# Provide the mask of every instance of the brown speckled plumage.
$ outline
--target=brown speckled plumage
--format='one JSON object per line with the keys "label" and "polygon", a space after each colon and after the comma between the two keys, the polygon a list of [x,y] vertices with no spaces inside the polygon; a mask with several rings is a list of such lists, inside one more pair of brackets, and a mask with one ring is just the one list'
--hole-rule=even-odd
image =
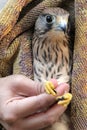
{"label": "brown speckled plumage", "polygon": [[[46,8],[38,18],[35,25],[35,30],[34,35],[32,40],[33,56],[33,64],[34,80],[39,82],[44,83],[47,81],[48,81],[53,78],[57,80],[58,84],[63,83],[69,83],[70,81],[71,66],[71,61],[72,59],[70,57],[72,50],[70,50],[69,45],[70,44],[69,41],[68,30],[69,30],[68,26],[69,20],[69,13],[66,11],[60,8],[48,8],[47,10]],[[58,123],[54,124],[51,128],[47,128],[46,130],[70,130],[69,126],[70,124],[68,119],[69,118],[64,115]],[[51,22],[48,21],[50,20],[46,18],[50,18]]]}
{"label": "brown speckled plumage", "polygon": [[[65,9],[70,12],[71,15],[72,29],[74,28],[73,22],[74,24],[74,15],[73,10],[74,0],[33,0],[31,4],[30,4],[30,8],[27,4],[27,12],[25,7],[25,5],[31,1],[32,0],[8,0],[8,3],[0,13],[0,77],[1,77],[16,73],[18,74],[21,73],[28,76],[29,78],[33,77],[32,70],[32,62],[31,49],[30,39],[31,37],[29,33],[28,32],[24,33],[22,33],[28,29],[30,33],[30,27],[33,26],[35,21],[39,14],[41,14],[42,10],[48,7],[52,7],[59,6]],[[86,0],[75,0],[75,7],[76,21],[75,19],[76,25],[76,34],[74,52],[74,57],[72,81],[72,84],[71,89],[72,87],[73,100],[71,106],[71,111],[72,123],[74,128],[71,129],[76,130],[86,130],[87,128],[87,77],[87,52],[87,28],[87,4]],[[30,73],[28,73],[27,69],[23,69],[23,66],[27,68],[29,67],[29,69]],[[20,13],[21,11],[21,15],[24,12],[23,18],[22,15],[19,20],[18,20]],[[27,50],[24,54],[25,49],[28,45],[28,47],[31,50]],[[63,1],[61,5],[59,1]],[[21,56],[21,55],[21,54],[25,56]],[[28,13],[27,15],[25,14]],[[72,32],[71,35],[73,34]],[[26,44],[27,41],[27,46]],[[24,49],[22,48],[25,47]],[[20,60],[20,65],[19,63]]]}

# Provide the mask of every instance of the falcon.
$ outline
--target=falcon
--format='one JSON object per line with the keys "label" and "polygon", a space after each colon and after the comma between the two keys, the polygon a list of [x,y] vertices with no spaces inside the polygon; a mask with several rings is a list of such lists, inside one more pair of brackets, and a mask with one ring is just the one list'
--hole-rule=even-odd
{"label": "falcon", "polygon": [[[70,28],[69,19],[69,13],[65,10],[61,8],[47,8],[49,9],[45,9],[36,21],[35,26],[34,35],[32,40],[33,58],[34,81],[38,81],[42,83],[45,83],[45,89],[47,93],[54,95],[56,95],[55,87],[53,86],[52,82],[49,81],[52,79],[56,79],[58,83],[59,84],[63,83],[67,83],[70,84],[71,70],[71,65],[72,67],[71,60],[72,62],[71,54],[72,50],[70,48],[69,32]],[[56,122],[56,128],[55,125],[48,129],[50,130],[70,130],[67,121],[68,123],[68,118],[64,113],[60,120],[57,124]],[[70,93],[66,93],[62,96],[57,98],[58,104],[60,104],[66,106],[69,104],[72,98],[72,96]],[[46,130],[48,130],[47,128]]]}

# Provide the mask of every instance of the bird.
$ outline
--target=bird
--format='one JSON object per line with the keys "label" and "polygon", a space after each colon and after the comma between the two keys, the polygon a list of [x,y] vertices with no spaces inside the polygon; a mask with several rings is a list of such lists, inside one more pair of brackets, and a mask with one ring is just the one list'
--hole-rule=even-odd
{"label": "bird", "polygon": [[[69,12],[59,7],[51,7],[46,9],[42,12],[42,13],[37,19],[35,25],[34,33],[32,41],[33,59],[33,64],[34,80],[38,82],[45,83],[45,88],[47,93],[53,94],[55,95],[56,92],[55,91],[53,85],[49,82],[51,78],[52,79],[56,79],[58,83],[59,84],[63,83],[67,83],[70,84],[71,75],[72,61],[72,51],[70,47],[69,34],[70,29],[69,16]],[[69,120],[68,116],[64,113],[60,120],[50,128],[49,129],[47,128],[46,130],[70,130],[69,125]],[[65,97],[67,97],[67,94],[63,95],[64,96],[57,99],[60,100],[64,98],[68,99],[67,100],[64,105],[69,104],[71,100],[72,97],[73,96],[68,93],[68,98]],[[62,101],[60,101],[60,104],[65,103]],[[49,90],[50,88],[51,90],[51,91]],[[67,102],[68,100],[68,104]],[[52,90],[52,93],[51,92]]]}

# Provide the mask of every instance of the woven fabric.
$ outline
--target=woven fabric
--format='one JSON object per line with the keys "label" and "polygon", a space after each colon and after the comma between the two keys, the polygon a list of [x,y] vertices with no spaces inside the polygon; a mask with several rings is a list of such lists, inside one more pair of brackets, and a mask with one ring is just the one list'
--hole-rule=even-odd
{"label": "woven fabric", "polygon": [[[7,4],[6,5],[2,11],[0,13],[0,77],[4,77],[9,75],[12,74],[21,74],[25,75],[30,78],[33,79],[32,62],[32,56],[31,43],[32,33],[32,29],[29,29],[34,26],[35,21],[38,16],[43,10],[44,9],[48,7],[54,7],[58,5],[59,1],[60,0],[45,0],[42,2],[38,0],[34,1],[35,0],[8,0]],[[23,10],[27,4],[30,4],[29,9],[30,10],[25,11],[26,13],[21,19],[21,17],[19,18],[21,10]],[[3,126],[0,126],[0,130],[4,130],[5,129],[1,127]]]}
{"label": "woven fabric", "polygon": [[75,19],[76,23],[76,34],[75,38],[74,51],[73,66],[72,83],[72,88],[73,100],[71,106],[71,112],[72,122],[75,130],[87,130],[87,1],[85,0],[76,0],[75,4],[76,6],[76,13],[75,13],[76,15]]}
{"label": "woven fabric", "polygon": [[[27,30],[30,30],[31,26],[32,28],[34,24],[36,19],[38,16],[43,10],[44,9],[48,7],[54,7],[58,5],[59,1],[60,0],[45,0],[27,12],[25,16],[20,20],[17,23],[18,17],[19,15],[21,10],[26,3],[26,1],[29,2],[29,0],[21,1],[20,3],[20,0],[13,1],[12,0],[10,4],[10,0],[9,0],[6,7],[5,6],[4,11],[3,9],[0,15],[3,14],[3,21],[6,23],[2,22],[2,18],[0,21],[0,25],[1,29],[0,34],[1,38],[0,45],[0,75],[1,77],[16,73],[19,74],[17,73],[23,74],[29,77],[29,78],[33,77],[32,69],[31,65],[32,66],[31,52],[32,51],[27,49],[27,52],[25,49],[25,53],[24,54],[23,47],[18,47],[20,46],[24,44],[24,46],[28,46],[29,49],[31,49],[30,46],[30,41],[27,35],[23,35],[24,39],[22,37],[22,40],[23,44],[21,44],[20,37],[18,37],[19,35]],[[5,8],[7,10],[8,17],[7,17],[6,16]],[[36,3],[33,0],[32,4]],[[16,58],[17,53],[18,53],[18,57]],[[28,43],[27,45],[25,44]],[[8,10],[7,8],[8,6]],[[13,5],[15,6],[12,6]],[[28,71],[29,70],[31,71]]]}
{"label": "woven fabric", "polygon": [[[25,75],[30,78],[33,79],[32,60],[32,56],[31,43],[33,24],[34,26],[35,21],[38,16],[43,10],[44,9],[48,7],[54,7],[59,5],[60,0],[13,0],[9,0],[4,8],[0,13],[0,77],[9,76],[7,75],[14,74],[21,74]],[[87,39],[87,32],[86,34],[87,26],[87,4],[86,0],[75,0],[76,22],[76,33],[75,40],[74,53],[73,64],[72,85],[72,89],[73,99],[71,105],[71,117],[73,126],[73,130],[86,130],[87,128]],[[28,5],[27,6],[27,7],[24,6]]]}

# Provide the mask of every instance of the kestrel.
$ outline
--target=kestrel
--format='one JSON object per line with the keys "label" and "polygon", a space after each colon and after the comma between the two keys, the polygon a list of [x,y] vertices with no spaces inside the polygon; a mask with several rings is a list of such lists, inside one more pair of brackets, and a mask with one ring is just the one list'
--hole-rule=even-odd
{"label": "kestrel", "polygon": [[[54,89],[54,87],[51,82],[48,82],[52,79],[56,79],[58,83],[59,84],[64,83],[68,83],[68,85],[70,81],[71,67],[71,60],[72,62],[71,54],[72,50],[68,47],[70,46],[69,39],[69,13],[63,9],[61,8],[47,8],[49,9],[45,9],[36,21],[35,25],[35,29],[33,38],[32,42],[33,56],[33,61],[34,79],[36,81],[38,81],[42,83],[45,83],[45,88],[47,93],[55,95],[56,93]],[[49,128],[49,130],[69,130],[68,124],[67,122],[67,118],[64,113],[64,115],[61,117],[61,121],[58,122],[58,125],[56,122],[56,128],[53,124],[52,128]],[[68,94],[65,93],[62,97],[58,97],[59,104],[62,104],[66,106],[70,103],[72,96],[72,95],[68,93]]]}

